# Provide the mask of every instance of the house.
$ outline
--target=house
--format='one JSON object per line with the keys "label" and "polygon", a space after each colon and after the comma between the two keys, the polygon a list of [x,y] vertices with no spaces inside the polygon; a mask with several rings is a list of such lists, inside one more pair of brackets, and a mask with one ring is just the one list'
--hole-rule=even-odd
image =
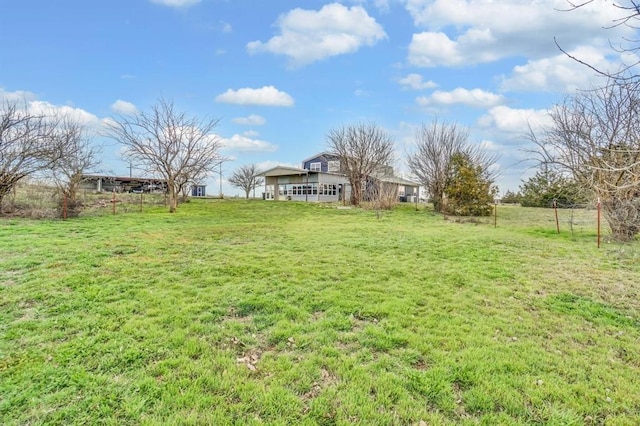
{"label": "house", "polygon": [[191,185],[191,196],[196,197],[205,197],[206,195],[206,185],[195,184],[197,185]]}
{"label": "house", "polygon": [[302,168],[307,170],[314,171],[329,173],[341,173],[341,169],[340,160],[338,156],[334,154],[327,152],[323,152],[313,156],[302,161]]}
{"label": "house", "polygon": [[[290,200],[320,202],[335,202],[347,200],[351,197],[351,186],[341,166],[340,159],[337,155],[327,152],[321,152],[302,161],[302,168],[297,168],[285,166],[278,166],[264,172],[260,175],[265,177],[265,189],[264,198],[268,200]],[[419,184],[393,175],[393,168],[389,166],[382,166],[366,181],[365,199],[370,198],[374,192],[379,193],[383,191],[399,201],[414,201],[419,195]]]}
{"label": "house", "polygon": [[260,175],[265,178],[265,189],[264,198],[268,200],[288,200],[314,202],[338,202],[350,197],[350,193],[348,181],[345,176],[340,174],[324,172],[317,170],[302,169],[285,166],[278,166],[264,172]]}
{"label": "house", "polygon": [[[329,152],[322,152],[302,161],[302,167],[303,169],[319,171],[330,173],[335,173],[344,174],[339,156]],[[379,166],[375,173],[378,175],[393,175],[393,167],[384,165],[386,166]]]}
{"label": "house", "polygon": [[106,175],[93,175],[87,174],[82,176],[81,190],[96,192],[166,192],[166,180],[162,179],[133,177],[122,177]]}
{"label": "house", "polygon": [[[416,202],[419,198],[419,184],[416,183],[403,178],[391,175],[384,176],[372,176],[367,181],[367,185],[372,186],[368,192],[376,191],[374,193],[383,192],[381,193],[392,194],[401,202]],[[367,194],[365,191],[365,198]]]}

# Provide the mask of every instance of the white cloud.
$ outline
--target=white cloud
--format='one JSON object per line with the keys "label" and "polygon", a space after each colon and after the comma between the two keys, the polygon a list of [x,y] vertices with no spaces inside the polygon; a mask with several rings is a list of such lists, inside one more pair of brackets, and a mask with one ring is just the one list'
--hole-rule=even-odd
{"label": "white cloud", "polygon": [[26,91],[21,91],[7,92],[4,88],[0,87],[0,102],[18,103],[22,103],[32,101],[37,99],[37,97],[34,93]]}
{"label": "white cloud", "polygon": [[137,107],[133,104],[129,102],[125,101],[119,99],[111,105],[111,110],[116,113],[125,115],[130,114],[137,112]]}
{"label": "white cloud", "polygon": [[499,151],[501,147],[494,142],[490,140],[482,140],[479,144],[480,148],[487,151]]}
{"label": "white cloud", "polygon": [[231,24],[224,21],[220,21],[219,26],[220,24],[220,30],[224,33],[229,33],[233,32],[233,29]]}
{"label": "white cloud", "polygon": [[249,138],[254,138],[258,136],[259,136],[259,132],[258,132],[254,130],[247,130],[242,133],[243,135]]}
{"label": "white cloud", "polygon": [[455,42],[451,41],[447,35],[443,33],[432,33],[424,32],[412,35],[412,40],[409,46],[409,63],[415,66],[426,67],[431,67],[441,65],[458,65],[462,63],[464,59],[460,52],[457,51],[457,46]]}
{"label": "white cloud", "polygon": [[408,60],[411,65],[426,67],[443,66],[460,66],[493,61],[510,56],[520,56],[524,51],[529,58],[538,59],[559,53],[554,41],[554,36],[565,50],[573,50],[581,46],[593,46],[600,50],[610,52],[609,39],[616,39],[623,35],[632,35],[633,30],[624,26],[609,28],[614,20],[624,12],[610,3],[594,2],[570,12],[561,12],[569,6],[566,0],[516,0],[504,1],[482,0],[406,0],[405,6],[412,16],[416,25],[427,30],[413,35],[409,50]]}
{"label": "white cloud", "polygon": [[551,124],[548,110],[520,109],[515,109],[505,106],[497,106],[490,109],[487,114],[483,115],[478,121],[478,125],[482,127],[493,127],[502,132],[505,132],[523,135],[529,132],[529,126],[535,128],[539,126],[547,125]]}
{"label": "white cloud", "polygon": [[420,106],[437,106],[461,104],[477,108],[486,108],[495,106],[503,103],[504,99],[502,96],[489,92],[484,91],[480,89],[474,89],[470,90],[462,88],[457,88],[450,92],[440,91],[436,91],[427,97],[427,96],[418,97],[416,101]]}
{"label": "white cloud", "polygon": [[364,45],[370,46],[387,37],[384,29],[360,6],[354,6],[350,8],[338,3],[332,3],[324,6],[318,11],[297,8],[285,14],[280,16],[276,24],[280,31],[279,35],[272,37],[268,42],[254,41],[247,44],[248,53],[268,52],[287,56],[292,66],[301,66],[333,56],[355,52]]}
{"label": "white cloud", "polygon": [[434,82],[430,80],[425,82],[422,76],[418,74],[412,73],[398,80],[398,83],[406,89],[421,90],[430,89],[439,86]]}
{"label": "white cloud", "polygon": [[97,128],[101,126],[101,121],[97,116],[82,109],[67,105],[55,105],[46,101],[38,100],[35,94],[27,91],[20,91],[8,92],[0,87],[0,109],[3,107],[2,102],[16,103],[20,107],[25,107],[29,114],[56,117],[67,117],[78,122],[80,124],[89,127]]}
{"label": "white cloud", "polygon": [[278,146],[271,143],[241,135],[236,134],[229,138],[223,138],[221,142],[224,150],[248,152],[273,152],[277,150]]}
{"label": "white cloud", "polygon": [[[524,65],[514,67],[511,77],[503,77],[501,89],[505,91],[550,91],[569,92],[581,88],[590,88],[601,78],[581,64],[562,54],[554,56],[537,60],[531,60]],[[568,53],[602,70],[614,69],[614,67],[599,50],[591,47],[580,47]]]}
{"label": "white cloud", "polygon": [[288,94],[286,92],[280,91],[273,86],[265,86],[259,89],[243,88],[236,90],[229,89],[224,93],[219,95],[215,98],[216,102],[236,104],[247,105],[278,106],[292,106],[294,103],[294,99]]}
{"label": "white cloud", "polygon": [[263,117],[259,115],[252,114],[246,117],[240,117],[232,119],[233,122],[237,124],[251,126],[258,126],[263,125],[266,123],[266,119]]}
{"label": "white cloud", "polygon": [[351,0],[351,4],[352,3],[359,5],[365,5],[368,3],[372,3],[374,7],[375,7],[382,13],[388,13],[390,10],[390,1],[392,0]]}
{"label": "white cloud", "polygon": [[149,0],[153,3],[178,8],[191,6],[196,4],[200,2],[202,0]]}

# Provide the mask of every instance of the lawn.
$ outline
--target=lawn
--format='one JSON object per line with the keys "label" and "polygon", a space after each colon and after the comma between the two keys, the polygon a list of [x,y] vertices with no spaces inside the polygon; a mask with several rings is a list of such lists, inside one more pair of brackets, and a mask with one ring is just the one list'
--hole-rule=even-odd
{"label": "lawn", "polygon": [[489,218],[482,223],[459,223],[408,204],[379,217],[371,211],[310,204],[254,201],[198,200],[183,204],[173,216],[156,206],[142,212],[53,220],[0,219],[0,424],[309,424],[415,425],[464,424],[587,424],[640,425],[640,246],[606,243],[598,250],[591,211],[582,211],[568,229],[568,212],[562,212],[562,232],[557,235],[552,210],[499,206],[497,228]]}

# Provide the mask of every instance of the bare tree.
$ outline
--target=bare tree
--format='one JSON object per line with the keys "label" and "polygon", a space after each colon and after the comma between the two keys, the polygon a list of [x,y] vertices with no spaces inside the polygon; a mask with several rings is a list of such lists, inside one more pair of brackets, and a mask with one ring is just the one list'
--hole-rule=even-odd
{"label": "bare tree", "polygon": [[[573,60],[586,66],[600,75],[611,79],[615,82],[623,83],[632,79],[637,79],[639,75],[630,72],[640,64],[640,60],[637,59],[640,52],[640,39],[623,37],[619,42],[609,42],[612,49],[616,52],[623,54],[629,58],[633,58],[632,63],[621,64],[620,68],[616,71],[607,70],[599,68],[576,56],[569,53],[561,46],[561,42],[554,38],[555,43],[561,52]],[[625,27],[629,28],[635,32],[640,28],[640,3],[636,0],[620,0],[611,3],[611,7],[618,9],[621,13],[620,17],[614,20],[608,28]],[[607,0],[584,0],[578,1],[566,0],[568,7],[561,11],[574,11],[585,7],[591,4],[599,2],[605,3]]]}
{"label": "bare tree", "polygon": [[264,183],[264,179],[258,176],[259,172],[255,164],[251,164],[249,165],[244,165],[234,171],[232,175],[227,181],[233,185],[245,191],[246,197],[248,200],[251,190]]}
{"label": "bare tree", "polygon": [[577,183],[600,198],[605,216],[608,220],[614,239],[624,241],[632,239],[640,232],[640,119],[640,82],[629,81],[623,84],[619,80],[615,84],[610,81],[605,87],[579,93],[566,99],[551,111],[552,125],[537,132],[531,130],[528,138],[536,144],[534,151],[542,162],[554,166],[573,177]]}
{"label": "bare tree", "polygon": [[177,208],[179,195],[183,187],[196,179],[207,175],[220,160],[219,149],[221,145],[220,138],[212,133],[218,124],[219,119],[201,119],[176,110],[172,101],[161,99],[152,106],[150,112],[136,112],[129,116],[121,116],[107,124],[109,135],[125,147],[125,157],[148,173],[159,175],[166,181],[168,191],[169,211],[173,213]]}
{"label": "bare tree", "polygon": [[452,160],[456,154],[464,154],[475,166],[480,168],[482,174],[488,181],[493,181],[495,177],[490,168],[497,160],[497,156],[489,154],[478,145],[472,145],[469,141],[469,131],[452,122],[440,122],[435,118],[430,124],[423,124],[416,134],[416,141],[414,151],[407,153],[407,162],[411,171],[425,188],[433,202],[435,211],[440,212],[445,208],[444,201],[446,187],[452,164]]}
{"label": "bare tree", "polygon": [[359,123],[344,126],[330,131],[327,137],[329,146],[332,153],[339,157],[341,170],[346,175],[351,187],[351,204],[358,206],[362,201],[366,179],[377,174],[384,174],[390,167],[394,159],[394,142],[388,133],[374,123]]}
{"label": "bare tree", "polygon": [[43,114],[37,114],[30,112],[27,104],[21,105],[8,101],[0,106],[0,210],[2,205],[3,198],[9,193],[20,180],[28,176],[50,168],[62,155],[62,149],[58,139],[53,137],[57,119]]}
{"label": "bare tree", "polygon": [[62,154],[44,174],[52,180],[65,199],[69,216],[76,216],[79,212],[80,208],[77,196],[85,174],[94,169],[100,164],[101,147],[95,144],[88,134],[88,129],[77,120],[66,115],[58,123],[53,135],[62,149]]}

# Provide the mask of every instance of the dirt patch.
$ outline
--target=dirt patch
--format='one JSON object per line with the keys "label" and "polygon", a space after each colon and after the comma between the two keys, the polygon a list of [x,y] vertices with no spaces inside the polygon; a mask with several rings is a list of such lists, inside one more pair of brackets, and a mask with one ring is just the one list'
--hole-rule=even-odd
{"label": "dirt patch", "polygon": [[315,322],[320,320],[324,318],[325,316],[325,312],[321,311],[315,311],[317,312],[313,312],[312,315],[311,319]]}
{"label": "dirt patch", "polygon": [[20,275],[20,271],[16,270],[7,270],[9,271],[4,271],[0,277],[0,286],[5,287],[11,287],[17,284],[16,278]]}
{"label": "dirt patch", "polygon": [[17,306],[23,311],[22,316],[17,319],[18,322],[25,321],[30,321],[36,319],[38,316],[38,311],[36,307],[36,302],[32,300],[28,300],[26,301],[21,301]]}
{"label": "dirt patch", "polygon": [[240,365],[241,364],[245,365],[249,370],[254,372],[258,370],[257,364],[262,356],[262,352],[259,348],[254,348],[247,351],[243,356],[236,358],[236,364]]}

